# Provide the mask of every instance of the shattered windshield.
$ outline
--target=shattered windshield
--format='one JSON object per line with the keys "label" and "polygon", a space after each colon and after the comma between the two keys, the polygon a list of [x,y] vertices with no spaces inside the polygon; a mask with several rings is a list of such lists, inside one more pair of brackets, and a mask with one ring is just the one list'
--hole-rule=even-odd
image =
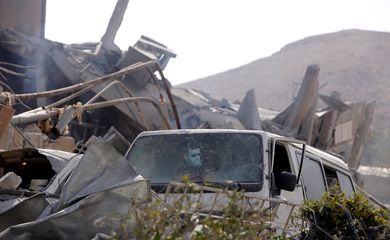
{"label": "shattered windshield", "polygon": [[192,182],[209,183],[255,183],[262,184],[262,172],[263,168],[262,153],[262,145],[260,137],[254,134],[242,133],[199,133],[195,134],[176,134],[147,136],[139,138],[134,144],[127,157],[134,169],[144,177],[150,179],[152,184],[156,183],[159,184],[168,183],[171,181],[180,181],[183,176],[188,176]]}

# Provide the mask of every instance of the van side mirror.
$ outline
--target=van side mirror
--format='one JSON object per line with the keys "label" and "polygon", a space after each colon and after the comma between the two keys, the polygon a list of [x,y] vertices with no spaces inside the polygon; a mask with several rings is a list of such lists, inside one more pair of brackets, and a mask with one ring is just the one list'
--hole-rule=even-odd
{"label": "van side mirror", "polygon": [[296,181],[297,177],[296,175],[290,172],[283,171],[277,176],[276,176],[277,178],[275,179],[277,187],[280,189],[288,191],[294,191],[296,185]]}

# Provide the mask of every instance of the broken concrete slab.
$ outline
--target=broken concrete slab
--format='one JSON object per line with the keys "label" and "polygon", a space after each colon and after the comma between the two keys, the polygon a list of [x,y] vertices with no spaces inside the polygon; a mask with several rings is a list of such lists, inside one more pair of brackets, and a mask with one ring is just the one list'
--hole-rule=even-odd
{"label": "broken concrete slab", "polygon": [[237,115],[238,119],[242,122],[246,129],[257,130],[261,130],[262,128],[256,101],[255,93],[254,89],[250,89],[246,94],[237,113]]}
{"label": "broken concrete slab", "polygon": [[14,173],[15,172],[9,172],[0,178],[0,189],[15,190],[22,182],[22,178]]}
{"label": "broken concrete slab", "polygon": [[128,150],[131,144],[130,143],[120,132],[113,127],[111,127],[106,133],[103,137],[104,141],[108,144],[112,146],[117,152],[124,156]]}

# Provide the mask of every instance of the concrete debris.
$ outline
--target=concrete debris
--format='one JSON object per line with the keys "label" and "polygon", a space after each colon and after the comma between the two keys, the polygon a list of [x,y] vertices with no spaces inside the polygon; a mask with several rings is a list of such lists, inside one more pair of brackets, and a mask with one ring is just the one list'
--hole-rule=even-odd
{"label": "concrete debris", "polygon": [[4,133],[5,133],[8,128],[8,125],[12,118],[15,111],[12,107],[13,106],[6,106],[6,105],[0,107],[0,137],[2,137]]}
{"label": "concrete debris", "polygon": [[69,159],[72,159],[76,154],[71,153],[58,150],[47,149],[43,149],[21,148],[23,149],[12,150],[0,152],[0,167],[5,173],[12,172],[16,174],[21,177],[21,182],[19,187],[26,189],[31,185],[31,181],[35,179],[40,179],[51,180],[55,175],[58,172],[68,163]]}
{"label": "concrete debris", "polygon": [[21,184],[22,180],[22,178],[14,173],[15,172],[7,172],[5,175],[0,178],[0,189],[15,190]]}
{"label": "concrete debris", "polygon": [[286,132],[290,136],[294,136],[303,139],[309,140],[311,134],[315,112],[317,106],[318,96],[318,77],[320,69],[316,64],[308,66],[302,82],[302,85],[294,102],[285,110],[275,117],[273,122],[278,124],[278,128],[283,132]]}
{"label": "concrete debris", "polygon": [[341,98],[341,93],[337,92],[333,92],[330,97],[325,95],[319,94],[319,96],[324,103],[328,106],[328,109],[334,109],[340,111],[338,112],[342,112],[350,108],[348,105],[341,101],[340,96]]}
{"label": "concrete debris", "polygon": [[256,100],[255,93],[254,89],[252,89],[247,92],[241,105],[237,113],[237,118],[242,122],[246,129],[259,130],[261,130],[261,123],[260,119],[257,105]]}
{"label": "concrete debris", "polygon": [[[0,181],[0,189],[11,189],[11,191],[0,191],[0,239],[28,239],[37,238],[60,239],[105,239],[106,234],[110,234],[109,228],[100,229],[96,224],[98,220],[113,214],[123,215],[130,199],[136,197],[143,201],[149,201],[151,197],[149,182],[137,174],[123,157],[138,134],[144,131],[167,129],[223,128],[228,129],[258,129],[306,141],[309,145],[340,155],[351,168],[358,169],[364,146],[372,120],[375,103],[360,102],[348,103],[341,100],[341,94],[336,92],[329,96],[319,94],[320,66],[308,65],[300,90],[291,105],[281,112],[257,107],[255,90],[249,90],[241,102],[233,103],[225,99],[219,100],[204,92],[173,87],[164,75],[163,71],[171,59],[176,58],[176,54],[165,45],[144,35],[124,52],[115,44],[114,40],[128,4],[129,0],[118,0],[106,30],[99,42],[76,44],[64,44],[44,39],[43,12],[32,13],[33,19],[23,21],[18,18],[1,20],[4,15],[0,14],[0,48],[0,76],[8,80],[9,89],[0,89],[0,150],[0,174],[5,174]],[[32,8],[23,1],[14,1],[18,8]],[[40,10],[44,12],[46,1],[39,1]],[[8,7],[0,0],[0,13]],[[327,106],[319,110],[319,99]]]}
{"label": "concrete debris", "polygon": [[113,127],[111,127],[106,133],[103,137],[104,141],[108,144],[112,146],[117,152],[124,156],[128,150],[130,146],[130,142],[117,130]]}
{"label": "concrete debris", "polygon": [[44,179],[32,179],[30,185],[29,189],[33,191],[42,191],[48,183],[48,180]]}
{"label": "concrete debris", "polygon": [[[314,65],[308,66],[299,91],[293,103],[280,113],[263,109],[257,107],[254,90],[249,90],[241,103],[232,103],[225,99],[218,100],[206,93],[172,86],[162,73],[170,60],[177,55],[165,45],[144,35],[125,51],[121,51],[113,42],[129,1],[119,0],[114,10],[114,13],[100,42],[80,44],[63,44],[23,34],[13,29],[0,26],[0,36],[7,41],[19,43],[12,45],[0,43],[0,48],[13,54],[5,57],[3,62],[24,58],[27,66],[37,64],[38,74],[32,77],[30,87],[11,85],[12,90],[21,94],[0,93],[0,101],[11,103],[17,101],[27,102],[36,109],[23,112],[20,105],[12,105],[17,112],[10,121],[12,125],[7,127],[0,142],[0,148],[13,149],[27,146],[79,152],[85,152],[82,148],[91,136],[104,136],[111,127],[119,130],[124,145],[120,151],[123,154],[127,145],[123,139],[131,143],[140,132],[150,130],[182,128],[214,128],[259,129],[304,140],[316,147],[342,155],[347,163],[354,168],[358,167],[365,136],[371,123],[374,103],[358,103],[346,104],[341,99],[340,93],[334,92],[331,97],[318,94],[320,66]],[[39,122],[39,131],[30,132],[25,126]],[[318,109],[319,98],[328,106],[324,109]]]}

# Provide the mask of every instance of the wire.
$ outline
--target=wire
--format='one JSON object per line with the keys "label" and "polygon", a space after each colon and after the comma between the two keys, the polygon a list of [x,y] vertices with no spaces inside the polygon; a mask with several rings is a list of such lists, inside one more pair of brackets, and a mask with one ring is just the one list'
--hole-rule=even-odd
{"label": "wire", "polygon": [[[4,87],[15,96],[15,94],[11,87],[5,83],[1,81],[0,80],[0,85],[2,85]],[[23,106],[29,110],[33,109],[32,108],[25,104],[22,100],[17,97],[14,98]],[[0,76],[6,81],[8,82],[7,78],[0,72]]]}
{"label": "wire", "polygon": [[34,69],[34,66],[24,66],[20,65],[7,62],[0,62],[0,65],[10,66],[23,69]]}
{"label": "wire", "polygon": [[21,130],[12,123],[10,121],[10,125],[20,134],[21,134],[21,135],[26,141],[28,143],[33,147],[31,148],[35,148],[35,147],[27,138]]}

